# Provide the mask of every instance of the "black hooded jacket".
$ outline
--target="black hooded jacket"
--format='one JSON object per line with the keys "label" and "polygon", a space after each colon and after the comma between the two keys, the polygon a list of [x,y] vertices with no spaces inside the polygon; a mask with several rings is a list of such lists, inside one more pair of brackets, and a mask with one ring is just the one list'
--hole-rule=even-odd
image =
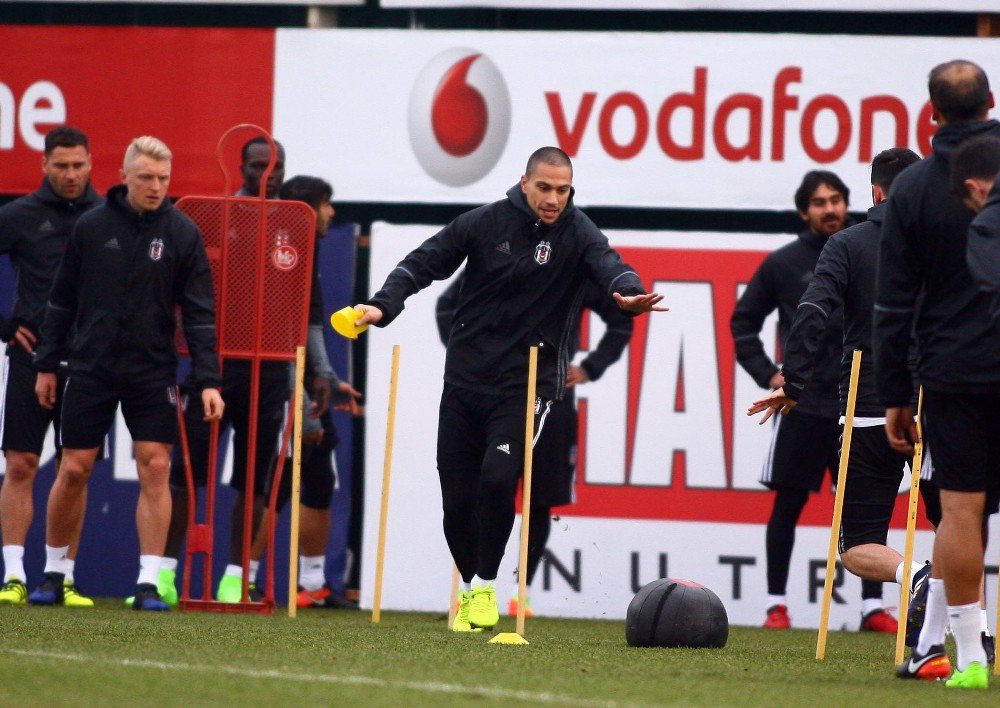
{"label": "black hooded jacket", "polygon": [[[80,198],[72,201],[59,197],[45,177],[37,190],[0,208],[0,255],[9,254],[17,288],[10,317],[0,314],[0,339],[9,342],[20,325],[24,325],[37,336],[45,315],[45,304],[65,248],[77,219],[85,212],[104,203],[104,199],[95,192],[89,183]],[[7,352],[20,351],[16,346]]]}
{"label": "black hooded jacket", "polygon": [[[778,372],[778,366],[766,355],[760,335],[765,318],[777,308],[780,342],[784,351],[795,314],[801,298],[813,277],[813,272],[827,239],[805,228],[799,235],[798,239],[770,253],[761,264],[737,303],[730,321],[737,360],[761,388],[768,388],[771,377]],[[841,309],[830,313],[825,325],[820,353],[808,386],[801,394],[796,411],[832,418],[838,415],[838,384],[843,334],[843,315]]]}
{"label": "black hooded jacket", "polygon": [[965,393],[1000,390],[1000,334],[989,317],[990,297],[975,286],[966,261],[967,234],[973,215],[949,189],[949,156],[966,139],[987,134],[1000,136],[1000,123],[993,121],[959,121],[941,126],[932,140],[933,154],[903,171],[893,183],[881,237],[874,326],[875,374],[881,400],[890,408],[909,404],[913,382],[907,362],[913,320],[919,349],[917,368],[920,383],[935,391]]}
{"label": "black hooded jacket", "polygon": [[368,302],[384,312],[379,326],[388,325],[403,311],[405,299],[437,280],[448,278],[468,259],[465,284],[459,296],[448,342],[444,379],[449,384],[488,395],[522,395],[526,386],[529,346],[538,345],[538,395],[547,398],[562,398],[574,331],[579,321],[586,279],[593,280],[608,299],[615,291],[625,295],[645,294],[638,276],[610,246],[607,239],[585,214],[573,206],[572,195],[561,217],[551,226],[544,224],[529,207],[518,183],[507,192],[507,198],[465,213],[409,254],[388,276],[382,288]]}
{"label": "black hooded jacket", "polygon": [[1000,179],[991,190],[987,203],[982,210],[974,219],[969,229],[966,256],[967,264],[974,281],[978,288],[990,296],[990,315],[996,326],[1000,327]]}
{"label": "black hooded jacket", "polygon": [[46,309],[40,346],[36,349],[35,364],[38,371],[53,372],[61,359],[68,359],[71,375],[86,375],[117,384],[167,385],[176,381],[177,355],[174,343],[175,324],[174,307],[180,305],[185,337],[191,353],[194,378],[202,388],[218,387],[213,282],[201,234],[193,222],[167,200],[155,211],[139,213],[128,204],[124,184],[111,188],[106,204],[85,214],[77,223],[56,276]]}

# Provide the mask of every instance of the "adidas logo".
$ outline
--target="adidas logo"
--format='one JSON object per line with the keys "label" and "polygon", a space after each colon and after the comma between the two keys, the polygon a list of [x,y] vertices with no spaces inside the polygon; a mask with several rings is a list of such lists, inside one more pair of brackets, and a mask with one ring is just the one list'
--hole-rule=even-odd
{"label": "adidas logo", "polygon": [[509,444],[504,444],[498,445],[496,449],[504,453],[509,455],[510,453],[510,448]]}
{"label": "adidas logo", "polygon": [[507,255],[511,254],[510,244],[509,241],[504,241],[496,247],[495,251],[496,250]]}
{"label": "adidas logo", "polygon": [[50,220],[46,219],[40,226],[38,229],[38,233],[45,232],[50,232],[56,230]]}
{"label": "adidas logo", "polygon": [[116,236],[104,243],[104,248],[121,250]]}

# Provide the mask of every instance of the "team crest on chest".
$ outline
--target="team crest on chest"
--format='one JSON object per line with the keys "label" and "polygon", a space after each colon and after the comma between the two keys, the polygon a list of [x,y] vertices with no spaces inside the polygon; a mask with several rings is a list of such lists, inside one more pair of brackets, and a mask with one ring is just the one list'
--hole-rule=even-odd
{"label": "team crest on chest", "polygon": [[552,252],[552,248],[550,243],[546,241],[541,241],[536,247],[534,254],[534,258],[538,264],[543,265],[547,263],[551,258]]}
{"label": "team crest on chest", "polygon": [[151,241],[149,251],[149,258],[153,261],[160,261],[162,258],[164,250],[164,244],[163,240],[159,238],[156,238]]}

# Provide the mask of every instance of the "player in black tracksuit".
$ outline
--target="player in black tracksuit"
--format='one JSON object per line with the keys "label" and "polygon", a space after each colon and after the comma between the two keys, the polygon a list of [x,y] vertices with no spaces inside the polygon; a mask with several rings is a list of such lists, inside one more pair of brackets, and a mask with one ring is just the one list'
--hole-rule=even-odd
{"label": "player in black tracksuit", "polygon": [[[750,414],[770,409],[764,420],[775,410],[795,405],[815,372],[814,359],[822,354],[829,315],[838,311],[843,313],[843,347],[840,384],[840,414],[846,414],[853,350],[862,352],[852,440],[843,510],[840,551],[845,568],[865,579],[880,582],[901,582],[903,558],[886,545],[889,524],[907,457],[889,447],[884,434],[884,405],[878,398],[875,387],[871,337],[879,240],[889,187],[897,174],[920,158],[905,148],[893,148],[877,155],[872,164],[873,205],[866,221],[834,234],[827,242],[816,265],[814,275],[799,304],[788,337],[784,340],[782,373],[786,384],[750,407]],[[930,459],[927,455],[922,471],[925,481],[922,486],[928,516],[935,527],[940,520],[940,508],[936,489],[929,480]],[[927,571],[915,563],[913,582],[920,582]]]}
{"label": "player in black tracksuit", "polygon": [[[826,469],[835,470],[839,453],[838,386],[842,340],[842,311],[831,313],[820,347],[821,351],[812,380],[793,411],[775,422],[772,444],[759,481],[776,492],[766,538],[768,593],[766,627],[780,629],[790,627],[785,595],[796,525],[811,491],[818,491]],[[779,335],[783,350],[800,299],[813,275],[814,267],[829,236],[845,226],[849,190],[834,173],[819,171],[807,173],[795,195],[796,207],[807,226],[795,241],[769,254],[752,278],[736,306],[730,322],[738,361],[762,388],[776,389],[785,383],[776,364],[766,355],[760,333],[765,319],[776,308],[779,313]],[[866,613],[871,615],[869,627],[895,631],[884,622],[889,616],[879,611],[882,591],[879,583],[862,581],[862,595]]]}
{"label": "player in black tracksuit", "polygon": [[70,375],[65,387],[62,426],[63,457],[48,505],[46,578],[36,592],[43,599],[62,590],[59,550],[66,548],[77,525],[77,501],[84,490],[100,445],[119,404],[133,439],[140,485],[136,520],[139,533],[140,573],[133,608],[145,610],[166,610],[157,593],[155,584],[169,523],[170,499],[167,484],[170,449],[177,431],[175,387],[178,359],[174,344],[175,308],[179,306],[192,359],[192,373],[202,390],[202,411],[208,419],[222,414],[215,346],[215,317],[212,278],[201,236],[195,224],[165,199],[171,171],[171,152],[160,140],[147,136],[134,140],[125,155],[124,184],[110,189],[107,203],[81,216],[68,244],[49,297],[35,361],[39,373],[35,389],[43,406],[51,406],[56,391],[55,371],[62,359],[69,359]]}
{"label": "player in black tracksuit", "polygon": [[[93,189],[89,180],[91,165],[87,138],[80,130],[61,125],[46,134],[43,168],[46,174],[39,189],[0,208],[0,253],[9,256],[17,288],[10,317],[0,314],[0,338],[8,343],[2,411],[0,415],[0,442],[6,458],[6,469],[0,494],[0,521],[3,533],[4,585],[0,590],[0,604],[22,605],[27,597],[26,575],[23,564],[24,545],[33,517],[33,486],[47,429],[51,423],[56,431],[56,457],[60,457],[59,430],[60,395],[51,411],[40,406],[34,390],[36,374],[31,358],[43,319],[46,299],[71,232],[78,218],[104,201]],[[79,594],[74,584],[73,566],[78,535],[71,544],[63,603],[74,606],[92,606],[93,602]],[[66,376],[65,367],[60,367],[57,381],[60,392]]]}
{"label": "player in black tracksuit", "polygon": [[442,489],[445,537],[466,586],[453,630],[465,631],[494,626],[498,620],[494,581],[514,519],[514,491],[522,469],[525,396],[529,347],[539,347],[535,431],[541,430],[549,400],[563,398],[573,331],[579,319],[586,278],[595,281],[607,298],[614,297],[621,307],[636,313],[659,309],[660,295],[645,294],[637,274],[623,262],[594,224],[572,204],[572,168],[568,157],[558,148],[543,148],[533,154],[520,184],[507,191],[507,198],[463,214],[407,256],[389,275],[382,289],[366,304],[355,306],[364,313],[358,323],[388,324],[403,311],[405,299],[436,280],[450,277],[467,258],[466,281],[460,295],[448,341],[438,435],[438,467]]}
{"label": "player in black tracksuit", "polygon": [[[572,503],[577,458],[578,418],[574,392],[577,384],[598,380],[609,366],[619,360],[633,333],[633,318],[625,313],[594,284],[587,281],[583,307],[597,312],[607,327],[599,342],[578,365],[571,363],[580,347],[581,319],[571,337],[572,344],[565,396],[553,403],[533,456],[533,469],[526,584],[531,586],[551,530],[551,508]],[[446,345],[453,322],[455,309],[465,280],[464,273],[457,276],[437,301],[435,314],[441,342]],[[508,615],[517,615],[517,598],[510,600]]]}
{"label": "player in black tracksuit", "polygon": [[[970,226],[966,254],[966,261],[975,284],[982,291],[990,296],[990,317],[1000,327],[1000,181],[992,169],[1000,169],[1000,160],[996,160],[1000,145],[1000,140],[983,141],[979,139],[971,148],[987,155],[981,156],[993,164],[982,166],[983,175],[969,175],[981,182],[980,188],[986,192],[977,198],[968,197],[964,200],[966,204],[973,207],[977,214]],[[952,183],[954,191],[956,166],[952,167]],[[969,190],[963,183],[962,188]]]}
{"label": "player in black tracksuit", "polygon": [[974,284],[966,262],[967,233],[973,214],[949,187],[949,159],[962,142],[981,136],[1000,136],[1000,123],[986,119],[992,100],[984,71],[970,62],[956,61],[936,66],[929,75],[929,93],[939,127],[932,140],[933,154],[901,173],[894,186],[882,230],[874,324],[876,386],[886,406],[886,432],[893,447],[909,454],[916,431],[910,399],[914,383],[906,361],[914,325],[919,353],[917,377],[924,390],[924,432],[934,459],[934,478],[941,492],[942,520],[935,538],[933,565],[923,629],[913,655],[899,670],[909,676],[929,659],[947,663],[944,645],[945,628],[950,626],[958,648],[957,670],[949,685],[957,687],[986,687],[986,657],[981,638],[980,583],[983,571],[984,516],[995,511],[1000,481],[995,462],[1000,451],[1000,332],[990,316],[990,298]]}

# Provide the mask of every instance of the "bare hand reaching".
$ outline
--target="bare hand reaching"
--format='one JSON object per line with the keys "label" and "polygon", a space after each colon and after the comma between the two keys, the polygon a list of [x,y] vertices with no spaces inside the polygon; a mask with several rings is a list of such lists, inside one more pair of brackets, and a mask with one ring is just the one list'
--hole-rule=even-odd
{"label": "bare hand reaching", "polygon": [[621,309],[638,314],[654,311],[669,311],[667,307],[658,305],[665,297],[656,293],[651,293],[643,295],[627,296],[623,296],[617,292],[612,295],[616,302]]}
{"label": "bare hand reaching", "polygon": [[766,411],[759,423],[762,426],[767,420],[771,418],[777,410],[786,415],[797,403],[785,394],[782,388],[779,387],[766,396],[753,402],[747,411],[747,415],[751,416],[762,411]]}

